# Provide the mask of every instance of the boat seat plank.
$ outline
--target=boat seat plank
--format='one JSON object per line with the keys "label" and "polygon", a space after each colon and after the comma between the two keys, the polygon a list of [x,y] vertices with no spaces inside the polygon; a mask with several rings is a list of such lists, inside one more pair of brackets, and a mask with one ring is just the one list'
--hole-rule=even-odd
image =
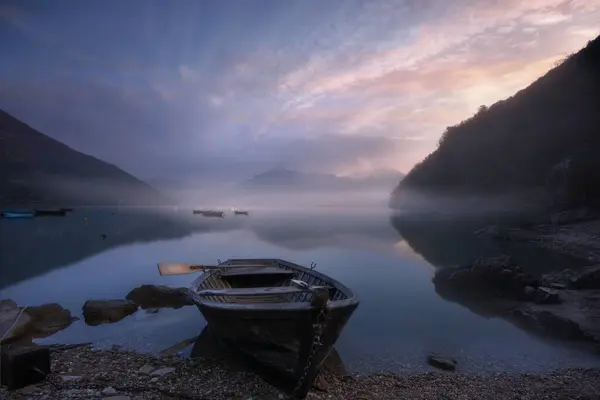
{"label": "boat seat plank", "polygon": [[278,264],[271,263],[259,264],[246,263],[248,264],[239,263],[235,263],[237,264],[218,264],[217,267],[220,268],[226,269],[227,268],[275,268],[282,269],[274,266]]}
{"label": "boat seat plank", "polygon": [[226,277],[242,276],[261,275],[278,275],[284,277],[292,277],[296,275],[296,272],[291,270],[286,270],[281,268],[273,267],[267,267],[265,268],[252,268],[242,269],[238,268],[227,271],[221,271],[219,276]]}
{"label": "boat seat plank", "polygon": [[206,289],[198,291],[197,294],[201,296],[252,296],[275,295],[291,294],[307,292],[308,289],[298,287],[286,286],[281,287],[273,287],[251,288],[239,288],[217,289]]}

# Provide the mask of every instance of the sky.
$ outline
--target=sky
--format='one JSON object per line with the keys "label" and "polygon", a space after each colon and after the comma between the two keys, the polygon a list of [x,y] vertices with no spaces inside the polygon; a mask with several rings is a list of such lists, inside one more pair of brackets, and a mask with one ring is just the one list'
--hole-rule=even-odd
{"label": "sky", "polygon": [[474,114],[481,105],[490,105],[527,86],[570,53],[575,52],[600,33],[600,0],[382,0],[378,1],[296,0],[189,0],[165,1],[120,0],[86,1],[0,0],[0,108],[67,145],[115,164],[141,178],[154,182],[207,182],[213,180],[240,181],[274,167],[345,174],[363,173],[389,167],[406,172],[435,148],[444,129]]}

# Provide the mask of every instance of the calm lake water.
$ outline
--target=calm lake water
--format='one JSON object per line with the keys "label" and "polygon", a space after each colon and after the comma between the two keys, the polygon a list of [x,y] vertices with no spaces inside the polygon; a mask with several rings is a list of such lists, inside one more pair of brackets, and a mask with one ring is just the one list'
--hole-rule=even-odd
{"label": "calm lake water", "polygon": [[[314,260],[318,269],[336,278],[359,293],[361,303],[335,346],[348,369],[357,372],[391,371],[398,372],[421,372],[429,369],[425,361],[427,353],[433,351],[457,357],[462,372],[538,372],[564,367],[600,367],[600,359],[585,350],[535,336],[520,329],[503,319],[483,316],[459,304],[447,301],[436,294],[431,279],[435,269],[468,262],[474,257],[509,253],[527,268],[540,271],[574,266],[576,261],[525,245],[509,246],[478,240],[472,235],[474,224],[448,222],[433,224],[416,218],[408,219],[392,217],[389,210],[364,208],[348,209],[325,208],[308,211],[253,211],[249,217],[228,215],[223,219],[203,218],[183,209],[89,209],[81,208],[64,218],[45,218],[0,221],[0,298],[11,298],[21,305],[37,305],[56,301],[81,318],[81,307],[87,299],[123,298],[132,288],[149,283],[176,287],[189,285],[196,275],[160,277],[155,264],[160,261],[176,261],[213,264],[218,259],[241,257],[280,258],[308,266]],[[140,311],[117,323],[91,327],[80,320],[65,330],[38,342],[59,343],[93,342],[102,348],[116,345],[143,351],[159,351],[200,333],[206,323],[195,306],[178,309],[161,309],[156,315]]]}

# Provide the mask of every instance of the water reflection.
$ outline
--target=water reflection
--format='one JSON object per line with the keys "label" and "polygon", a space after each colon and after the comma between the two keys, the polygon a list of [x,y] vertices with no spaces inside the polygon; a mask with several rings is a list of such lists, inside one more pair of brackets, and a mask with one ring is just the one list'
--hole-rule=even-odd
{"label": "water reflection", "polygon": [[[499,221],[497,217],[461,219],[451,218],[425,218],[413,216],[392,216],[391,223],[404,238],[409,245],[426,260],[437,268],[443,268],[469,264],[477,257],[494,257],[508,254],[515,262],[534,274],[540,274],[567,268],[578,268],[586,265],[585,261],[570,256],[550,252],[530,244],[482,238],[473,234],[480,228]],[[564,346],[564,342],[551,338],[544,332],[529,324],[525,324],[511,312],[515,307],[515,302],[473,297],[468,293],[446,289],[434,284],[435,293],[445,300],[459,305],[484,318],[501,318],[543,341]]]}
{"label": "water reflection", "polygon": [[[594,362],[587,354],[572,352],[535,340],[500,318],[481,318],[463,306],[445,300],[435,292],[431,279],[433,269],[467,262],[474,256],[505,252],[494,244],[483,244],[471,235],[474,229],[453,222],[435,226],[425,222],[390,219],[389,211],[382,209],[251,210],[250,217],[238,218],[226,214],[225,218],[213,219],[194,216],[191,209],[131,210],[79,209],[64,218],[0,222],[0,298],[13,298],[20,306],[57,302],[79,317],[85,300],[122,299],[134,288],[146,284],[187,287],[196,275],[159,276],[155,263],[161,261],[214,263],[217,258],[280,258],[304,265],[317,261],[317,269],[337,279],[357,292],[362,301],[335,346],[351,372],[403,371],[424,372],[429,370],[424,358],[431,351],[458,356],[461,372],[541,371],[564,366],[587,366]],[[155,315],[140,311],[116,323],[90,328],[82,320],[43,341],[47,343],[68,343],[91,342],[106,348],[116,344],[130,349],[157,352],[197,334],[206,324],[196,307],[184,307],[178,310],[161,309]],[[531,258],[544,260],[543,254]]]}
{"label": "water reflection", "polygon": [[436,268],[442,268],[452,266],[465,265],[480,257],[494,257],[506,254],[510,255],[516,263],[525,267],[533,273],[543,273],[558,269],[582,267],[585,263],[576,258],[566,255],[550,252],[532,244],[521,242],[502,241],[476,236],[475,232],[480,228],[503,221],[499,216],[472,218],[429,218],[411,215],[405,216],[394,215],[390,219],[390,223],[397,231],[412,249]]}
{"label": "water reflection", "polygon": [[46,273],[54,269],[77,262],[119,246],[136,243],[145,243],[163,239],[181,238],[200,230],[207,230],[207,227],[185,218],[181,215],[151,212],[136,209],[125,212],[121,212],[115,209],[87,209],[83,208],[63,218],[42,218],[14,221],[6,220],[0,222],[0,233],[3,238],[0,242],[0,288]]}

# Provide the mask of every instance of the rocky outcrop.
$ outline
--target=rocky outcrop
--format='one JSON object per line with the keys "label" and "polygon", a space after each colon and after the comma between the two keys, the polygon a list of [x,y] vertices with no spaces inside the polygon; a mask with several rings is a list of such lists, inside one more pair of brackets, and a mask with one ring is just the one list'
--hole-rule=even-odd
{"label": "rocky outcrop", "polygon": [[539,282],[537,278],[527,273],[520,267],[514,264],[509,257],[504,256],[500,257],[476,260],[470,265],[441,269],[437,271],[433,279],[437,291],[459,291],[471,295],[476,295],[511,298],[522,298],[527,286],[537,287]]}
{"label": "rocky outcrop", "polygon": [[598,266],[589,267],[580,271],[566,270],[546,275],[540,278],[531,276],[511,264],[508,259],[495,259],[487,261],[481,260],[471,266],[448,268],[437,272],[433,280],[438,294],[447,299],[461,304],[477,313],[487,317],[500,316],[527,330],[565,340],[583,341],[600,343],[600,289],[596,289],[600,270]]}
{"label": "rocky outcrop", "polygon": [[74,321],[79,319],[72,316],[69,310],[65,309],[56,303],[52,303],[39,306],[19,307],[13,300],[8,299],[4,300],[0,300],[0,337],[4,343],[18,340],[25,337],[30,338],[37,338],[49,336],[69,326]]}
{"label": "rocky outcrop", "polygon": [[579,270],[569,269],[562,270],[554,273],[544,275],[542,278],[542,282],[548,286],[552,286],[556,288],[571,289],[600,289],[600,265],[592,265]]}
{"label": "rocky outcrop", "polygon": [[533,308],[518,308],[513,310],[512,314],[518,322],[527,324],[530,328],[534,328],[551,336],[567,340],[582,340],[586,341],[595,339],[593,335],[583,330],[581,326],[576,322],[569,318],[548,310],[541,310]]}
{"label": "rocky outcrop", "polygon": [[194,303],[187,288],[172,288],[165,286],[147,285],[143,285],[132,290],[127,294],[126,299],[131,301],[138,305],[143,309],[158,308],[165,307],[180,308],[184,306],[194,305]]}
{"label": "rocky outcrop", "polygon": [[531,295],[531,299],[534,303],[539,304],[558,304],[562,301],[560,296],[557,291],[546,287],[539,287],[535,289]]}
{"label": "rocky outcrop", "polygon": [[475,235],[480,236],[485,236],[493,238],[499,240],[511,240],[510,236],[507,230],[497,225],[491,225],[480,229],[475,232]]}
{"label": "rocky outcrop", "polygon": [[96,326],[105,323],[111,323],[119,321],[128,316],[136,312],[138,308],[137,304],[129,300],[121,299],[116,299],[112,300],[90,300],[85,303],[83,307],[83,313],[86,325]]}

